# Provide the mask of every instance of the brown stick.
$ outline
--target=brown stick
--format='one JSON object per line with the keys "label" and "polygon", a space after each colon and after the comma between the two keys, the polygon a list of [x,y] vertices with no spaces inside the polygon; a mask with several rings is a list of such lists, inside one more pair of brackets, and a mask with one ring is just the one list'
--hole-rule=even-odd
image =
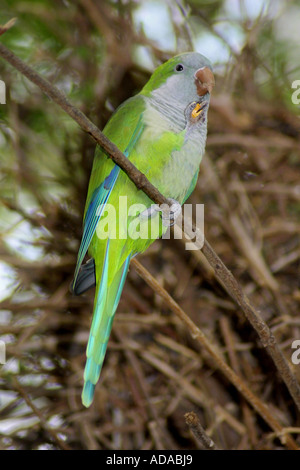
{"label": "brown stick", "polygon": [[202,447],[207,450],[217,450],[216,446],[214,442],[206,433],[200,422],[199,418],[196,414],[195,412],[187,412],[184,416],[187,424],[195,437]]}
{"label": "brown stick", "polygon": [[[70,117],[76,121],[83,130],[90,134],[99,145],[103,148],[106,153],[128,176],[138,189],[142,190],[152,200],[157,204],[168,204],[168,201],[128,159],[123,154],[81,111],[73,106],[62,92],[41,76],[8,49],[0,43],[0,55],[13,66],[31,81],[37,85],[43,92],[63,109]],[[295,377],[269,328],[252,305],[240,286],[232,274],[226,267],[210,245],[205,239],[204,244],[197,242],[195,244],[203,253],[214,270],[217,279],[224,287],[228,293],[236,302],[240,306],[248,320],[256,331],[263,345],[267,350],[272,358],[296,405],[300,412],[300,387]],[[187,233],[192,233],[189,229]]]}
{"label": "brown stick", "polygon": [[37,416],[40,421],[41,426],[54,440],[62,450],[71,450],[69,446],[59,437],[59,433],[56,433],[55,430],[50,427],[47,423],[47,421],[40,410],[37,408],[26,392],[16,378],[17,377],[13,377],[13,383],[15,388],[19,393],[25,401],[28,406],[32,409],[33,413]]}
{"label": "brown stick", "polygon": [[0,25],[0,35],[4,34],[7,31],[14,26],[15,22],[16,22],[17,18],[12,18],[12,19],[8,21],[5,25]]}

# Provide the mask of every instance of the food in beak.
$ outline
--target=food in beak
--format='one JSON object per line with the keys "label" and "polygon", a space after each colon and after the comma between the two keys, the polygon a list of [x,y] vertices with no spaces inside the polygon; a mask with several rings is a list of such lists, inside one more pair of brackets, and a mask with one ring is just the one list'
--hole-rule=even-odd
{"label": "food in beak", "polygon": [[200,115],[203,110],[207,105],[207,104],[205,101],[201,103],[196,102],[195,106],[191,113],[191,117],[194,119],[195,119]]}

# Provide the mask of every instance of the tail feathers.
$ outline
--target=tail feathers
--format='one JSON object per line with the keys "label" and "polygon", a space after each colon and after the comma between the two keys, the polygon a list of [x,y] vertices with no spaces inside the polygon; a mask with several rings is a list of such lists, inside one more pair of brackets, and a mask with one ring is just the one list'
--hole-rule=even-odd
{"label": "tail feathers", "polygon": [[90,335],[87,347],[87,359],[84,374],[84,385],[82,393],[82,402],[84,406],[89,407],[93,401],[95,386],[99,379],[112,326],[114,315],[118,305],[125,281],[131,256],[129,255],[122,266],[116,274],[112,282],[108,286],[108,277],[109,251],[107,248],[102,275],[101,282],[97,289],[95,298],[94,311]]}

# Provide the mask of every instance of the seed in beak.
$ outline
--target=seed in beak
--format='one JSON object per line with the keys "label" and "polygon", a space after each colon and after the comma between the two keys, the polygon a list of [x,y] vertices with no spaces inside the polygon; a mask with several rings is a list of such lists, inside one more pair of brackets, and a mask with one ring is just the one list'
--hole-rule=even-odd
{"label": "seed in beak", "polygon": [[194,119],[199,116],[200,112],[201,112],[202,108],[200,104],[201,103],[196,103],[196,105],[191,114],[192,118],[194,118]]}

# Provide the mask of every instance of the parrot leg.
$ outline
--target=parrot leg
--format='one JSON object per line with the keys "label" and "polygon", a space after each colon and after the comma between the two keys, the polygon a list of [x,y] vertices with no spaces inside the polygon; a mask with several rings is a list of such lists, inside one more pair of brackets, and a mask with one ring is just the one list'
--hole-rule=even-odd
{"label": "parrot leg", "polygon": [[168,198],[168,200],[171,204],[171,206],[167,204],[163,204],[160,206],[157,204],[153,204],[148,208],[140,213],[139,216],[142,219],[148,219],[154,216],[159,210],[162,214],[162,222],[164,226],[168,227],[174,225],[177,219],[181,213],[181,206],[179,202],[172,198]]}
{"label": "parrot leg", "polygon": [[150,207],[143,211],[139,214],[139,218],[140,218],[143,220],[151,218],[154,215],[160,210],[158,205],[156,204],[152,204]]}
{"label": "parrot leg", "polygon": [[162,213],[162,222],[165,227],[173,226],[178,218],[181,214],[182,210],[181,205],[178,201],[172,198],[168,198],[168,200],[171,204],[171,206],[165,204],[161,205],[159,209]]}

